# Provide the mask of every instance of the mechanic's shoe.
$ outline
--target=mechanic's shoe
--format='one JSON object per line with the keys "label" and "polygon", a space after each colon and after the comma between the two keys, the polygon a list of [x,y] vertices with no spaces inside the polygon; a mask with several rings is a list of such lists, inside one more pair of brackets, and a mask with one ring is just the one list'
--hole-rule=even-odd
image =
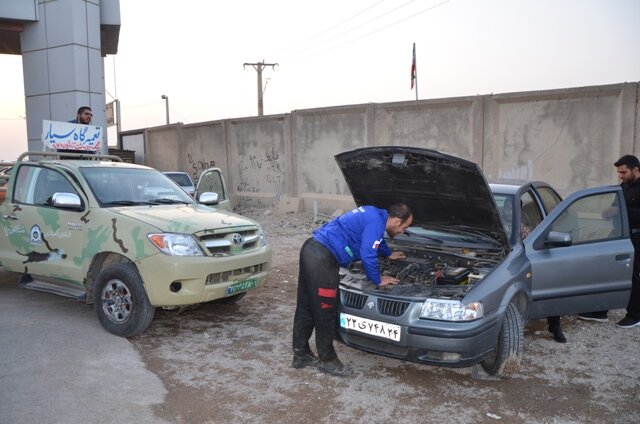
{"label": "mechanic's shoe", "polygon": [[567,341],[561,329],[562,328],[554,328],[548,327],[549,332],[553,335],[553,338],[556,342],[561,343],[566,343]]}
{"label": "mechanic's shoe", "polygon": [[591,313],[586,313],[578,314],[578,318],[582,320],[600,322],[608,322],[608,316],[607,312],[589,312]]}
{"label": "mechanic's shoe", "polygon": [[617,327],[626,328],[630,328],[638,326],[640,326],[640,319],[635,318],[629,315],[627,315],[615,325],[619,326]]}
{"label": "mechanic's shoe", "polygon": [[317,369],[322,372],[329,374],[333,376],[342,377],[351,377],[354,373],[353,369],[350,366],[342,364],[340,360],[337,358],[333,360],[324,362],[320,361],[318,364]]}
{"label": "mechanic's shoe", "polygon": [[294,351],[294,355],[291,366],[296,369],[300,369],[309,366],[317,366],[318,362],[318,358],[311,352],[295,353]]}

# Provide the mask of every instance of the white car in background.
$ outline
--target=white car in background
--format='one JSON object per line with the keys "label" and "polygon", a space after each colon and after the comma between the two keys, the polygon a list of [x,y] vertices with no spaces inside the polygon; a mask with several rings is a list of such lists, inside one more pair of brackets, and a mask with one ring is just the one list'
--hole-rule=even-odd
{"label": "white car in background", "polygon": [[190,176],[186,172],[173,171],[169,172],[162,172],[167,176],[179,185],[180,185],[183,190],[188,194],[193,197],[195,192],[195,186]]}

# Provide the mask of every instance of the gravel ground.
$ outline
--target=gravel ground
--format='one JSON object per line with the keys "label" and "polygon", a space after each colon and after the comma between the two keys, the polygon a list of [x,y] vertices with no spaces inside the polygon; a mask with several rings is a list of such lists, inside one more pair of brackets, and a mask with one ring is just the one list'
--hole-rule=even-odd
{"label": "gravel ground", "polygon": [[176,423],[390,423],[440,422],[457,423],[640,423],[640,328],[624,330],[614,327],[625,311],[612,311],[608,324],[586,323],[571,316],[561,318],[568,344],[555,343],[547,331],[545,320],[530,322],[525,329],[525,354],[518,371],[500,379],[473,379],[470,369],[450,369],[420,365],[369,354],[336,343],[339,358],[355,367],[356,375],[350,379],[333,378],[310,369],[295,370],[289,367],[291,359],[290,342],[295,299],[299,248],[315,226],[311,213],[279,215],[274,212],[247,208],[239,211],[261,223],[273,248],[273,267],[267,282],[235,305],[205,304],[186,311],[158,311],[149,331],[131,340],[148,369],[160,377],[168,391],[163,402],[154,406],[154,413],[163,420]]}

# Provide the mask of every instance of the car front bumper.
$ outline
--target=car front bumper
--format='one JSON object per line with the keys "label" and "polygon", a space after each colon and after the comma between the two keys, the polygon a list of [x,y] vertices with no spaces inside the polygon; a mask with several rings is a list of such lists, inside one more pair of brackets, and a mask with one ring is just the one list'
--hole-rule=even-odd
{"label": "car front bumper", "polygon": [[496,345],[500,329],[500,324],[497,314],[486,316],[474,321],[464,322],[449,322],[421,319],[418,316],[420,304],[412,304],[401,317],[382,316],[374,307],[370,310],[349,308],[342,305],[339,312],[366,319],[397,325],[401,328],[399,341],[367,334],[351,329],[346,329],[340,326],[340,313],[338,317],[338,333],[342,342],[349,346],[366,351],[407,361],[425,364],[452,367],[467,367],[479,363],[491,353]]}
{"label": "car front bumper", "polygon": [[[155,306],[176,306],[202,303],[231,296],[255,288],[260,287],[268,275],[272,252],[269,245],[260,248],[255,251],[236,255],[220,257],[181,257],[158,254],[148,257],[136,262],[151,304]],[[174,290],[179,286],[180,290]]]}

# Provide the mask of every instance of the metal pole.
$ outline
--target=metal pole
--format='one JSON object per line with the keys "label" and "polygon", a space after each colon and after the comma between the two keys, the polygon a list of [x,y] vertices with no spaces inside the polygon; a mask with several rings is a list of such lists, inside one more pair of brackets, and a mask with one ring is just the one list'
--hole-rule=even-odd
{"label": "metal pole", "polygon": [[169,125],[170,121],[169,114],[169,97],[165,95],[162,95],[161,98],[165,100],[166,114],[166,125]]}
{"label": "metal pole", "polygon": [[120,136],[121,130],[121,126],[120,101],[117,99],[115,99],[116,115],[117,140],[117,142],[118,148],[122,149],[122,142]]}

